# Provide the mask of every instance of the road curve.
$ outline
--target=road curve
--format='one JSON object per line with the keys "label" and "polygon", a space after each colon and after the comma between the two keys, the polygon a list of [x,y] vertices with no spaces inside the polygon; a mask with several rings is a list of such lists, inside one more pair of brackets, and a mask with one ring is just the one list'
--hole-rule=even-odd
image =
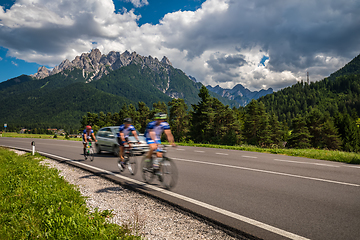
{"label": "road curve", "polygon": [[322,239],[326,240],[349,239],[360,239],[360,166],[297,157],[231,150],[189,147],[181,147],[170,149],[167,155],[175,160],[179,173],[178,185],[170,192],[163,189],[155,181],[153,185],[143,185],[139,172],[134,178],[127,172],[120,174],[116,164],[116,159],[110,154],[105,153],[96,156],[93,162],[83,161],[81,142],[40,139],[0,138],[0,145],[31,149],[30,142],[36,140],[36,150],[53,155],[60,160],[73,160],[70,163],[104,175],[123,184],[127,184],[140,190],[173,203],[222,224],[259,238],[268,239]]}

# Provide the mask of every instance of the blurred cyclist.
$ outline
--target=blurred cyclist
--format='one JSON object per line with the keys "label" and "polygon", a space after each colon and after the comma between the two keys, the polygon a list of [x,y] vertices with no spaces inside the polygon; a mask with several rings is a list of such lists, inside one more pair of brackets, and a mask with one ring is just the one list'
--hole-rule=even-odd
{"label": "blurred cyclist", "polygon": [[120,154],[119,155],[121,160],[121,164],[123,167],[124,159],[124,146],[126,142],[128,145],[128,139],[130,132],[132,133],[138,142],[140,142],[135,128],[132,124],[132,119],[130,118],[125,118],[124,120],[124,124],[123,124],[119,127],[118,140],[120,150]]}
{"label": "blurred cyclist", "polygon": [[88,142],[91,142],[91,138],[94,139],[95,142],[97,142],[96,137],[95,139],[94,131],[93,131],[91,126],[88,125],[83,132],[82,136],[83,140],[83,144],[84,146],[83,151],[85,158],[86,159],[87,159],[86,152],[86,147]]}
{"label": "blurred cyclist", "polygon": [[[150,122],[147,126],[145,133],[146,140],[149,145],[149,151],[147,155],[147,159],[150,160],[154,151],[156,151],[159,145],[161,145],[161,136],[163,132],[164,132],[167,138],[167,139],[171,145],[176,146],[174,143],[174,138],[172,134],[170,129],[170,125],[165,121],[167,117],[168,116],[164,113],[157,113],[154,117],[154,121]],[[162,152],[157,150],[156,155],[158,157],[154,159],[153,166],[154,169],[159,169],[159,162],[162,158]]]}

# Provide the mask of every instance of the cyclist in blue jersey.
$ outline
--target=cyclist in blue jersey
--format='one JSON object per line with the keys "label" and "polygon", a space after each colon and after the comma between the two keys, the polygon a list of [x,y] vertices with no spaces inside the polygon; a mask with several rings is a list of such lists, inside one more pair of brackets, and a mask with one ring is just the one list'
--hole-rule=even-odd
{"label": "cyclist in blue jersey", "polygon": [[121,163],[123,166],[124,158],[124,144],[127,143],[128,143],[128,139],[130,132],[132,133],[138,142],[139,142],[139,139],[135,128],[132,124],[132,119],[130,118],[125,118],[124,120],[124,124],[122,124],[119,128],[118,136],[117,140],[120,148],[120,153],[119,155],[121,159]]}
{"label": "cyclist in blue jersey", "polygon": [[86,159],[87,159],[86,154],[86,149],[87,143],[91,141],[91,138],[94,139],[95,142],[97,142],[97,141],[91,126],[87,125],[85,130],[84,130],[82,135],[84,148],[83,147],[83,151],[85,158]]}
{"label": "cyclist in blue jersey", "polygon": [[[170,125],[166,122],[167,115],[164,113],[157,113],[154,117],[155,121],[150,122],[147,126],[145,133],[146,140],[149,145],[149,151],[147,155],[147,159],[151,159],[153,152],[156,151],[161,143],[161,136],[163,132],[164,132],[167,138],[167,139],[171,145],[176,146],[174,142],[174,138],[172,134],[170,129]],[[156,155],[158,157],[154,160],[153,165],[154,169],[158,169],[159,167],[159,162],[162,158],[162,152],[157,150]]]}

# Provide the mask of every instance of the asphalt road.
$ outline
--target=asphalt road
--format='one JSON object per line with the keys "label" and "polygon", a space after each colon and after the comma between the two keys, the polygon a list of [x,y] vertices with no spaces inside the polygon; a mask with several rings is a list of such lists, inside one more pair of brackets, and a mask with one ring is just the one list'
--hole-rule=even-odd
{"label": "asphalt road", "polygon": [[[169,149],[168,156],[174,159],[178,167],[179,177],[176,187],[170,192],[161,190],[161,186],[156,181],[150,188],[128,179],[142,180],[140,173],[133,177],[127,172],[120,174],[125,177],[118,181],[130,185],[144,191],[202,215],[208,218],[259,238],[268,239],[322,239],[326,240],[351,239],[360,239],[360,166],[312,159],[242,151],[178,146],[180,147]],[[111,154],[105,153],[96,156],[93,162],[83,160],[81,142],[54,140],[36,139],[36,150],[56,155],[73,160],[98,171],[102,169],[112,173],[119,174],[115,158]],[[12,146],[30,149],[30,142],[35,139],[6,138],[0,138],[0,145]],[[118,177],[110,174],[113,179]]]}

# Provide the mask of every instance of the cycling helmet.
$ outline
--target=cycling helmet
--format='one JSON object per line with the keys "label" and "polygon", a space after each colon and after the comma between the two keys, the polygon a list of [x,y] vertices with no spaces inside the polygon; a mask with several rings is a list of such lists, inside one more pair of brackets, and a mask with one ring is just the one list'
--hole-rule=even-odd
{"label": "cycling helmet", "polygon": [[157,120],[165,120],[167,118],[167,114],[163,113],[157,113],[154,115],[154,119]]}
{"label": "cycling helmet", "polygon": [[87,130],[91,130],[93,128],[89,125],[87,126],[86,127]]}
{"label": "cycling helmet", "polygon": [[130,118],[125,118],[124,121],[124,123],[132,123],[132,119]]}

